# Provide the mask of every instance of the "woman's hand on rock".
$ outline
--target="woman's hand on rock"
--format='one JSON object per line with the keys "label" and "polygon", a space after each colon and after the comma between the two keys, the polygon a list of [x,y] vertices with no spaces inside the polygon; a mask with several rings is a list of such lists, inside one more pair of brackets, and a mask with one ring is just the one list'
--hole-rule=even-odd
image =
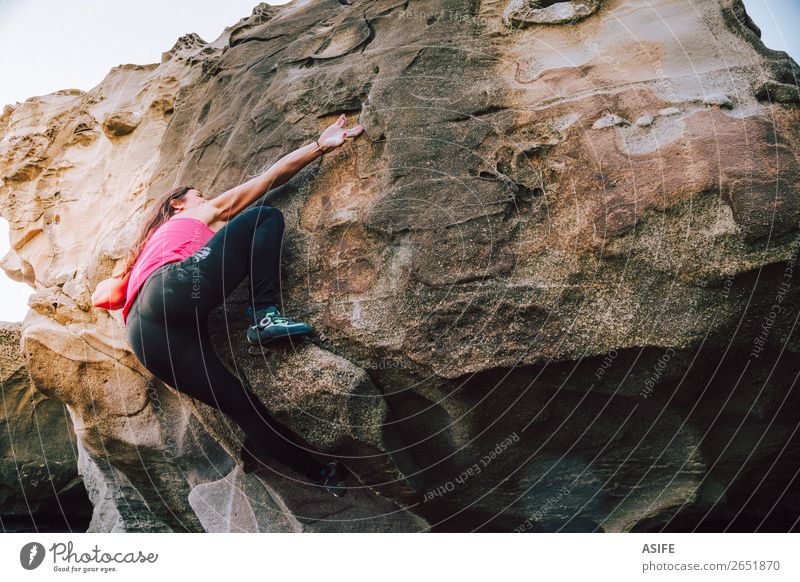
{"label": "woman's hand on rock", "polygon": [[341,114],[339,118],[321,134],[317,141],[325,153],[342,145],[348,137],[354,137],[360,135],[363,131],[363,126],[359,125],[349,129],[345,128],[347,121],[345,114]]}

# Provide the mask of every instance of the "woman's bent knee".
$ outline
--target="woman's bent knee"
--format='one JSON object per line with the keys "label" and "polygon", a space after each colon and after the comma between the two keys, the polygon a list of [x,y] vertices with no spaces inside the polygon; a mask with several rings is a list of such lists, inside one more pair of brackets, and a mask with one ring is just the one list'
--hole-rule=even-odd
{"label": "woman's bent knee", "polygon": [[282,229],[284,228],[285,224],[283,213],[277,208],[267,205],[262,205],[243,211],[241,215],[252,221],[257,228],[260,224],[269,223]]}

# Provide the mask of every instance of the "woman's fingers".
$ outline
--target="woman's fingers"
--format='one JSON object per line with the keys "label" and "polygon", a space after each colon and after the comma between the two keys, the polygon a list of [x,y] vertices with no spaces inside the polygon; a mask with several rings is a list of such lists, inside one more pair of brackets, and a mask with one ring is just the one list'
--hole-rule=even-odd
{"label": "woman's fingers", "polygon": [[352,128],[348,129],[345,133],[347,137],[354,137],[362,133],[364,128],[360,125],[359,125]]}
{"label": "woman's fingers", "polygon": [[347,122],[346,116],[342,113],[339,118],[329,127],[334,128],[341,128],[345,126]]}
{"label": "woman's fingers", "polygon": [[[326,139],[331,139],[331,145],[338,146],[342,145],[347,138],[356,136],[361,134],[364,130],[363,126],[359,124],[349,129],[345,127],[348,121],[345,114],[341,114],[334,124],[323,133],[323,137]],[[335,132],[332,128],[336,128]]]}

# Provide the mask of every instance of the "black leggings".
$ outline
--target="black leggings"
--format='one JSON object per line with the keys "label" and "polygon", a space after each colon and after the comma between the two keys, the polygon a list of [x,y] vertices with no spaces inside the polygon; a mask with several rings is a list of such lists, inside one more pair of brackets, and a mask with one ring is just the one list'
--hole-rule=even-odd
{"label": "black leggings", "polygon": [[229,371],[216,355],[210,341],[207,325],[208,314],[217,306],[249,275],[251,303],[256,309],[280,304],[280,255],[284,224],[283,213],[270,205],[261,205],[241,212],[216,233],[205,245],[183,261],[169,263],[152,272],[138,292],[129,312],[126,324],[126,334],[132,349],[139,361],[162,382],[225,413],[239,425],[256,451],[281,462],[309,478],[318,478],[322,465],[311,453],[300,445],[288,429],[272,418],[257,396]]}

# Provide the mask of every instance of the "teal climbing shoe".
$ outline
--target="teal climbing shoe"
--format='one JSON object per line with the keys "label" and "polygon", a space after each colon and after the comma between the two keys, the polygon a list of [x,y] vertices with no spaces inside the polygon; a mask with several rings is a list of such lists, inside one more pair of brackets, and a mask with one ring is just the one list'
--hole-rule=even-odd
{"label": "teal climbing shoe", "polygon": [[347,493],[346,479],[349,474],[348,469],[338,461],[334,461],[324,465],[322,471],[321,482],[324,488],[330,493],[336,497],[342,497]]}
{"label": "teal climbing shoe", "polygon": [[247,331],[247,342],[255,345],[266,343],[276,339],[297,336],[310,333],[314,330],[309,324],[295,321],[281,315],[277,306],[271,306],[254,312],[250,307],[246,308],[251,323]]}

